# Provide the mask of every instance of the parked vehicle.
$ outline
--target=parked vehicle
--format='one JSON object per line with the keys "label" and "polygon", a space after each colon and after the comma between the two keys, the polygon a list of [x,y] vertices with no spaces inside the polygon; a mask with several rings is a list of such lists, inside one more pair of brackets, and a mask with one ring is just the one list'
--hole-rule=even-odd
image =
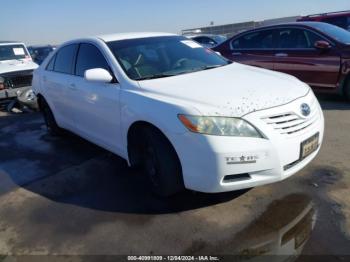
{"label": "parked vehicle", "polygon": [[189,38],[199,43],[203,46],[208,48],[212,48],[222,43],[227,40],[227,37],[225,36],[219,35],[203,34],[201,35],[196,35],[186,36]]}
{"label": "parked vehicle", "polygon": [[28,47],[28,51],[30,52],[32,58],[35,62],[36,63],[40,65],[44,60],[51,52],[55,50],[54,46],[48,45],[44,46],[32,46]]}
{"label": "parked vehicle", "polygon": [[300,22],[306,21],[323,22],[335,25],[347,30],[350,31],[350,11],[342,11],[340,12],[334,12],[319,14],[317,14],[305,16],[297,20],[298,21],[302,21]]}
{"label": "parked vehicle", "polygon": [[23,43],[9,42],[0,42],[0,100],[14,99],[20,94],[30,92],[33,72],[33,70],[39,66],[33,62],[30,56],[26,47]]}
{"label": "parked vehicle", "polygon": [[336,26],[324,23],[316,22],[298,22],[264,27],[248,31],[235,36],[214,49],[227,58],[237,62],[282,72],[292,75],[307,83],[318,92],[324,92],[341,94],[346,96],[350,101],[350,32]]}
{"label": "parked vehicle", "polygon": [[37,96],[49,131],[58,135],[62,129],[67,129],[104,148],[126,159],[131,166],[142,168],[149,179],[151,188],[159,195],[171,195],[184,188],[205,192],[221,192],[253,187],[286,179],[307,165],[316,155],[322,143],[324,130],[324,120],[321,108],[310,87],[293,77],[284,74],[230,62],[214,52],[185,37],[170,34],[154,33],[133,33],[102,36],[75,40],[65,43],[49,57],[34,73],[33,88]]}

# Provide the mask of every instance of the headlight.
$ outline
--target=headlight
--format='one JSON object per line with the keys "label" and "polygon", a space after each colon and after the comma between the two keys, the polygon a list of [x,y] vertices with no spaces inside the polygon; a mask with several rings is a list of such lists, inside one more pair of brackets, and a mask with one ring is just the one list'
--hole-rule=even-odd
{"label": "headlight", "polygon": [[198,116],[178,115],[180,120],[190,131],[203,134],[221,136],[249,137],[263,138],[259,131],[250,124],[244,120],[239,118],[223,117],[214,117]]}
{"label": "headlight", "polygon": [[32,89],[28,90],[26,94],[25,93],[26,98],[28,101],[32,101],[35,100],[36,96]]}

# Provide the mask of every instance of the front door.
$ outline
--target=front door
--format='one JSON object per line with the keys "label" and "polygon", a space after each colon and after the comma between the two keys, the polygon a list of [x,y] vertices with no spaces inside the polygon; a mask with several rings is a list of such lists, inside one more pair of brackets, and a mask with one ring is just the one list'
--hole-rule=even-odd
{"label": "front door", "polygon": [[335,49],[331,48],[330,50],[320,50],[315,47],[315,42],[322,40],[328,41],[318,34],[307,29],[297,28],[278,28],[278,38],[277,47],[275,51],[275,59],[274,70],[293,75],[302,81],[317,89],[335,89],[337,84],[340,68],[340,56]]}
{"label": "front door", "polygon": [[120,153],[121,145],[120,120],[120,106],[119,102],[120,86],[118,83],[104,83],[87,81],[84,77],[85,71],[89,69],[98,68],[106,69],[111,72],[108,63],[100,50],[95,45],[88,43],[82,43],[79,47],[76,64],[75,74],[75,78],[69,83],[71,92],[71,102],[75,104],[76,128],[79,134],[91,141],[99,145],[116,153]]}

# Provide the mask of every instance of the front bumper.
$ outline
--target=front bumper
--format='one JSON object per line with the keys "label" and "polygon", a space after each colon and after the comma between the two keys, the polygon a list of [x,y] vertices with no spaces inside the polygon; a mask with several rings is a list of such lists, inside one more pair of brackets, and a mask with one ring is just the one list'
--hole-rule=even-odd
{"label": "front bumper", "polygon": [[[312,91],[308,95],[286,105],[281,106],[248,114],[243,118],[251,123],[266,135],[267,139],[209,136],[189,132],[182,134],[174,135],[171,139],[178,154],[181,162],[185,187],[197,191],[210,193],[230,191],[254,187],[283,180],[296,173],[308,164],[317,154],[322,144],[324,131],[324,120],[322,111]],[[300,131],[294,126],[281,129],[277,125],[265,122],[267,118],[275,119],[279,115],[285,116],[289,112],[301,118],[297,123],[302,122]],[[300,159],[301,143],[317,133],[319,133],[319,148],[305,159]],[[312,105],[313,114],[309,117],[301,117],[300,106],[303,102]],[[289,122],[281,124],[285,127]],[[284,132],[292,130],[297,132]]]}
{"label": "front bumper", "polygon": [[10,100],[17,99],[17,100],[22,106],[26,106],[32,109],[37,110],[38,110],[37,98],[35,97],[34,97],[30,99],[28,98],[27,93],[31,90],[31,86],[26,86],[24,87],[9,89],[0,90],[0,100]]}
{"label": "front bumper", "polygon": [[6,89],[0,90],[0,100],[5,99],[10,99],[15,98],[17,97],[19,92],[22,93],[32,88],[30,87],[32,86],[27,86],[23,87],[17,88]]}

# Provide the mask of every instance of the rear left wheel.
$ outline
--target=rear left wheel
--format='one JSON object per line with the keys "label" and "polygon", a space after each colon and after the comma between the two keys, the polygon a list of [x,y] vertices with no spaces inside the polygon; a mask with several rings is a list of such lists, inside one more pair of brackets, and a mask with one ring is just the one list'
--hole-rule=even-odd
{"label": "rear left wheel", "polygon": [[349,100],[350,102],[350,77],[349,75],[345,84],[344,91],[344,95],[348,102]]}
{"label": "rear left wheel", "polygon": [[49,106],[45,100],[43,98],[40,102],[40,106],[42,113],[44,117],[45,123],[48,131],[51,135],[58,136],[63,134],[63,129],[58,126],[53,114]]}

